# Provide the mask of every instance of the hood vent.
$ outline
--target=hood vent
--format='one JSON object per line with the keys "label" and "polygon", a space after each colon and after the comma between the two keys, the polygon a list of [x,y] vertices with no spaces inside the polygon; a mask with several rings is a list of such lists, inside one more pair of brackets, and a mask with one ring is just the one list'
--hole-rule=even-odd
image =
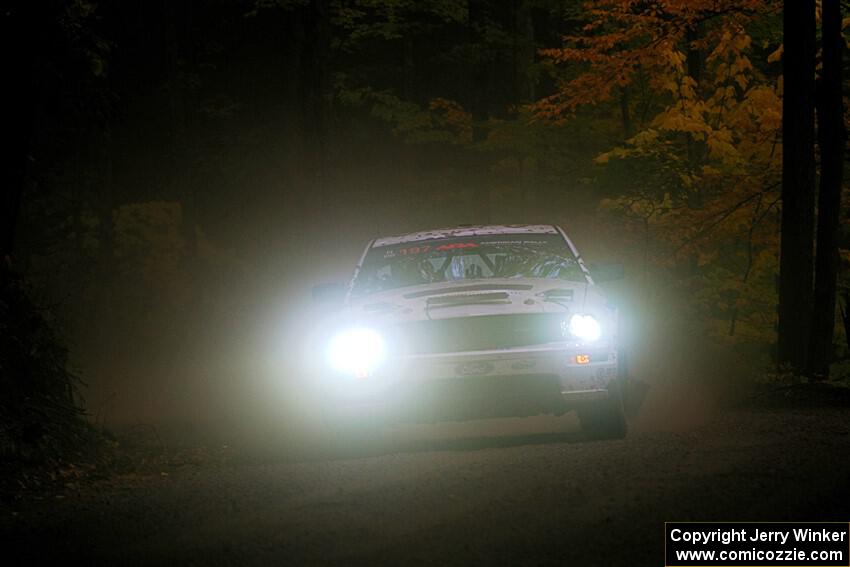
{"label": "hood vent", "polygon": [[572,300],[574,296],[574,291],[571,289],[549,289],[539,294],[537,294],[547,299],[553,299]]}
{"label": "hood vent", "polygon": [[406,294],[403,296],[407,299],[411,299],[439,295],[477,291],[514,290],[525,291],[533,289],[533,285],[521,284],[503,284],[494,283],[490,284],[482,284],[454,287],[449,287],[438,289],[432,289]]}
{"label": "hood vent", "polygon": [[427,303],[428,307],[442,306],[465,305],[488,303],[510,303],[509,296],[507,292],[496,292],[496,293],[462,294],[446,295],[428,298]]}

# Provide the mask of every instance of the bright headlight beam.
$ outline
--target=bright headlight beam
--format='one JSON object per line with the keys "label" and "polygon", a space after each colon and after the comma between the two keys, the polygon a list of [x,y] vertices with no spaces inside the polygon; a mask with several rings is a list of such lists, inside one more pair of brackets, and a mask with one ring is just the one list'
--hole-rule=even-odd
{"label": "bright headlight beam", "polygon": [[331,340],[327,352],[329,364],[334,370],[359,377],[366,377],[386,358],[386,345],[384,340],[378,332],[369,328],[361,327],[347,330],[340,333]]}
{"label": "bright headlight beam", "polygon": [[592,315],[575,314],[570,318],[569,325],[569,332],[574,336],[584,341],[591,342],[596,341],[601,335],[601,327],[597,320]]}

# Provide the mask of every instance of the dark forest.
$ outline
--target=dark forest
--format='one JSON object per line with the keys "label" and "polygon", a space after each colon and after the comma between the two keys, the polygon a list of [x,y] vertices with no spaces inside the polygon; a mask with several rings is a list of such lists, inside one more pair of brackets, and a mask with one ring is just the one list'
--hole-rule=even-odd
{"label": "dark forest", "polygon": [[[845,163],[850,5],[837,0],[10,0],[1,13],[5,96],[1,169],[3,262],[0,282],[0,538],[25,564],[67,556],[96,563],[517,563],[662,564],[664,521],[847,521],[850,419],[850,218]],[[618,404],[618,430],[607,413],[582,400],[557,410],[375,425],[327,426],[326,348],[317,346],[344,315],[361,323],[384,309],[476,321],[438,327],[452,365],[475,334],[481,374],[499,374],[497,361],[520,342],[515,328],[491,330],[532,304],[605,321],[545,291],[515,300],[526,281],[504,284],[502,268],[525,250],[486,235],[564,231],[581,252],[557,252],[616,308],[618,378],[600,392]],[[356,299],[373,249],[393,268],[396,255],[437,254],[440,277],[429,272],[427,284],[449,281],[463,247],[481,248],[479,264],[460,270],[476,286]],[[574,365],[598,361],[596,337],[568,317],[562,326]],[[434,247],[414,234],[449,226],[452,244]],[[413,335],[377,326],[390,350]],[[574,277],[514,273],[528,279],[535,293],[543,279]],[[586,287],[570,287],[568,299],[589,301]],[[316,301],[347,288],[346,300]]]}

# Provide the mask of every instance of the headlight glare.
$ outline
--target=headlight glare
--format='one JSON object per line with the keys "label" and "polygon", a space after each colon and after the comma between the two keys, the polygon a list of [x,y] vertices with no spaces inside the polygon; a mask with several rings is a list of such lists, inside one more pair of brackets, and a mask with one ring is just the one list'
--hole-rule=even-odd
{"label": "headlight glare", "polygon": [[584,341],[591,342],[598,340],[601,335],[601,327],[598,321],[592,315],[579,314],[575,314],[570,318],[569,325],[569,333],[575,337]]}
{"label": "headlight glare", "polygon": [[327,353],[329,365],[336,371],[359,377],[365,377],[372,373],[383,361],[386,356],[386,345],[384,340],[378,332],[369,328],[362,327],[346,330],[336,335],[330,342]]}

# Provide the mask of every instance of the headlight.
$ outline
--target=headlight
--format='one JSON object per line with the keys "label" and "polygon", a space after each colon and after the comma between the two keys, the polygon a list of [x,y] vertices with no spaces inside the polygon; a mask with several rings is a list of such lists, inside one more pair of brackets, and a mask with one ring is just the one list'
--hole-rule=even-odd
{"label": "headlight", "polygon": [[386,358],[386,345],[379,333],[369,328],[355,328],[340,333],[331,340],[328,350],[328,361],[331,367],[340,372],[360,377],[366,377]]}
{"label": "headlight", "polygon": [[599,323],[592,315],[575,314],[570,318],[569,325],[569,332],[575,337],[588,342],[596,341],[601,335],[601,328]]}

